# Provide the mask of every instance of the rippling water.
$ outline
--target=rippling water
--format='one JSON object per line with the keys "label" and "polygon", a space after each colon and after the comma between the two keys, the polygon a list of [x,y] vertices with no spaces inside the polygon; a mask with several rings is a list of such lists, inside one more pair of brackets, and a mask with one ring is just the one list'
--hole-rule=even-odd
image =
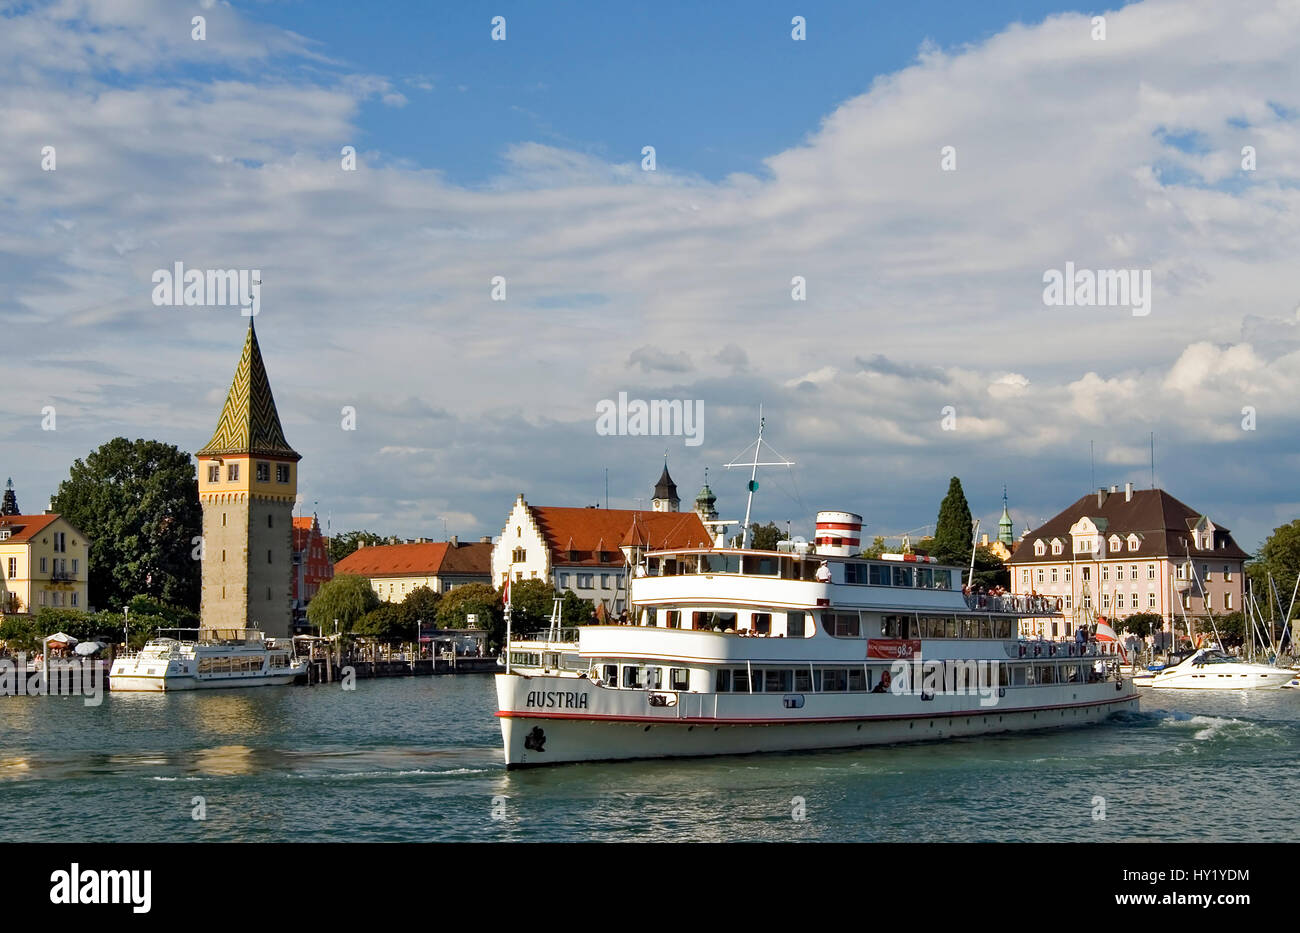
{"label": "rippling water", "polygon": [[[1144,691],[1141,711],[1089,729],[824,753],[566,766],[505,773],[490,676],[358,680],[355,692],[329,686],[186,692],[162,695],[109,694],[98,708],[63,697],[0,697],[0,839],[7,841],[272,841],[659,840],[1254,841],[1289,838],[1288,824],[1300,817],[1295,750],[1300,739],[1300,690],[1227,694]],[[207,819],[192,819],[196,796],[202,797]],[[804,799],[805,819],[793,819],[794,797]],[[1097,795],[1104,798],[1105,819],[1095,819]]]}

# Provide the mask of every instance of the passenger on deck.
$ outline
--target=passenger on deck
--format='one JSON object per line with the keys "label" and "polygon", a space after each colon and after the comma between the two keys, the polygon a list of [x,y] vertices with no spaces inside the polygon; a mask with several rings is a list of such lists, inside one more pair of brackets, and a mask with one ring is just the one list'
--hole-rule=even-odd
{"label": "passenger on deck", "polygon": [[831,572],[827,562],[822,560],[816,572],[816,581],[822,583],[830,583],[832,578]]}

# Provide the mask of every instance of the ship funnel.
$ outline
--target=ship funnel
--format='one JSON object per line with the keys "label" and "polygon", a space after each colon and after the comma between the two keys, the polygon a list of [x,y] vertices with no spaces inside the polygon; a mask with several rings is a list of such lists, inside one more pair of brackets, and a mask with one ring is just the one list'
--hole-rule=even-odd
{"label": "ship funnel", "polygon": [[841,511],[822,511],[817,513],[815,542],[817,555],[826,556],[856,556],[860,551],[861,531],[863,520],[859,514]]}

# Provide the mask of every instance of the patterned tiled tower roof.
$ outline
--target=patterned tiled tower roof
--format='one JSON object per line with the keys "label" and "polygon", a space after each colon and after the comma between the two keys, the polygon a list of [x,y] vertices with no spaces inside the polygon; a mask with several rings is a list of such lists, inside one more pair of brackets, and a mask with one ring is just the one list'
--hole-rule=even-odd
{"label": "patterned tiled tower roof", "polygon": [[246,341],[216,430],[211,439],[195,456],[203,457],[244,454],[260,455],[282,459],[301,460],[300,455],[290,447],[285,438],[251,319]]}

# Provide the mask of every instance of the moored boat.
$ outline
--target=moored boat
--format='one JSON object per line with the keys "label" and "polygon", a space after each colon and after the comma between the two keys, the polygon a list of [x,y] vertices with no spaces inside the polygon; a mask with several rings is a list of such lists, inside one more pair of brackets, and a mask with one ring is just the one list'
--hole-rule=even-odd
{"label": "moored boat", "polygon": [[258,629],[218,630],[214,629],[172,630],[196,633],[192,639],[161,637],[150,640],[138,654],[116,658],[110,673],[109,686],[110,691],[155,692],[202,689],[281,685],[289,684],[307,672],[307,660],[294,657],[291,648],[268,641]]}

